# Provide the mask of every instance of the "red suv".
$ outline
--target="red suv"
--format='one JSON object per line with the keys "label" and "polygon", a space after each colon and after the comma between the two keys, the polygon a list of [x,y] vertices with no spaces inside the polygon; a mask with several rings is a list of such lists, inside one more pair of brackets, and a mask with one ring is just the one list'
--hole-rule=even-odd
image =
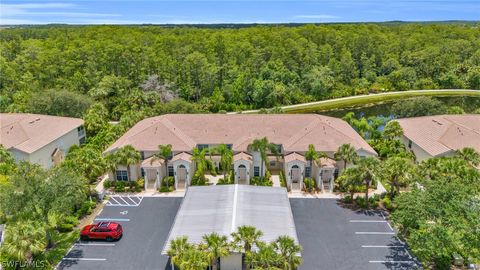
{"label": "red suv", "polygon": [[123,230],[121,225],[117,223],[113,222],[100,222],[100,223],[88,225],[83,228],[80,234],[81,240],[98,239],[103,239],[109,241],[117,240],[121,238],[123,233]]}

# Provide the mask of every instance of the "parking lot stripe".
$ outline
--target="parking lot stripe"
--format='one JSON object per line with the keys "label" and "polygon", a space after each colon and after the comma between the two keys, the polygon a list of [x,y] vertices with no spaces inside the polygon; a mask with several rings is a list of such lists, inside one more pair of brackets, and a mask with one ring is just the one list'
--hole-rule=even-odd
{"label": "parking lot stripe", "polygon": [[385,223],[388,221],[382,220],[350,220],[351,223]]}
{"label": "parking lot stripe", "polygon": [[124,197],[117,197],[120,199],[127,205],[132,205],[126,201],[124,201],[126,200],[122,198]]}
{"label": "parking lot stripe", "polygon": [[80,246],[115,246],[115,244],[107,243],[76,243],[73,245]]}
{"label": "parking lot stripe", "polygon": [[111,196],[113,197],[109,197],[117,203],[118,204],[122,204],[116,200],[115,197]]}
{"label": "parking lot stripe", "polygon": [[64,258],[61,260],[77,261],[105,261],[108,259],[104,258]]}
{"label": "parking lot stripe", "polygon": [[373,261],[369,261],[369,263],[402,263],[417,264],[413,261],[401,261],[389,260],[379,261],[371,260]]}
{"label": "parking lot stripe", "polygon": [[97,218],[94,220],[99,221],[130,221],[130,219],[114,218]]}
{"label": "parking lot stripe", "polygon": [[395,235],[395,233],[393,232],[355,232],[355,234],[364,234],[379,235]]}
{"label": "parking lot stripe", "polygon": [[129,196],[127,196],[128,199],[134,203],[132,204],[138,205],[138,203]]}
{"label": "parking lot stripe", "polygon": [[405,246],[399,245],[362,245],[362,248],[402,248]]}

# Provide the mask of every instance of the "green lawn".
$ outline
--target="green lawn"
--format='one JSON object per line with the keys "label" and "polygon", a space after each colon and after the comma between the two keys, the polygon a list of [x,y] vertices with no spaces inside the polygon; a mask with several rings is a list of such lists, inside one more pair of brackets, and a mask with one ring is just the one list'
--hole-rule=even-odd
{"label": "green lawn", "polygon": [[[314,102],[292,105],[284,106],[280,107],[284,113],[304,113],[320,111],[325,111],[350,107],[370,105],[375,103],[379,103],[407,98],[423,96],[441,97],[450,96],[463,96],[480,97],[480,90],[452,89],[446,90],[417,90],[394,92],[389,92],[376,94],[362,95],[342,98],[326,100]],[[257,113],[261,110],[251,110],[249,111],[244,111],[241,113]]]}

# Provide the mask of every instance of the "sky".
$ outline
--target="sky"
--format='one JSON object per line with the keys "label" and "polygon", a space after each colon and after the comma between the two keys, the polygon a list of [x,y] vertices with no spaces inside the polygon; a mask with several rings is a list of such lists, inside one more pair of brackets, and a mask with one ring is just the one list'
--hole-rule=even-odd
{"label": "sky", "polygon": [[188,0],[57,0],[50,1],[40,0],[0,0],[0,24],[44,24],[55,23],[78,24],[205,24],[228,23],[311,23],[334,22],[377,22],[398,20],[405,21],[475,20],[480,20],[480,0],[300,0],[296,1],[288,0]]}

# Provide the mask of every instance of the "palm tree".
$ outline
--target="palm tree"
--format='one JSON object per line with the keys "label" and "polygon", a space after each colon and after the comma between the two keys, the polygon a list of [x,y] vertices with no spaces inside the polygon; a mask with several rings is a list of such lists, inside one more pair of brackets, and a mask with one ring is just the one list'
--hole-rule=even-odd
{"label": "palm tree", "polygon": [[233,162],[233,151],[225,144],[219,144],[213,151],[214,153],[218,153],[221,157],[220,162],[222,169],[224,179],[226,179],[226,174],[230,169]]}
{"label": "palm tree", "polygon": [[376,178],[379,164],[378,160],[372,157],[367,157],[365,158],[360,160],[357,165],[359,176],[362,179],[366,189],[365,194],[366,207],[368,208],[369,206],[368,197],[370,185],[373,184]]}
{"label": "palm tree", "polygon": [[241,251],[243,250],[244,253],[251,252],[252,246],[258,242],[261,236],[263,236],[263,232],[259,231],[255,227],[251,226],[248,226],[244,225],[246,226],[241,226],[237,228],[237,231],[232,233],[231,235],[233,239],[233,242],[237,249]]}
{"label": "palm tree", "polygon": [[127,167],[127,171],[128,179],[131,180],[130,173],[130,166],[134,164],[136,164],[141,160],[141,156],[139,152],[133,147],[130,145],[126,145],[118,150],[115,154],[117,161],[117,163],[121,165],[125,165]]}
{"label": "palm tree", "polygon": [[178,264],[181,270],[202,270],[209,266],[209,262],[208,257],[205,253],[205,252],[196,248],[190,248],[186,250],[185,250],[181,257],[181,261]]}
{"label": "palm tree", "polygon": [[171,240],[169,250],[168,248],[167,254],[170,258],[173,264],[178,265],[181,263],[183,254],[188,250],[192,249],[194,247],[189,243],[188,242],[188,237],[184,236]]}
{"label": "palm tree", "polygon": [[261,167],[261,174],[263,178],[264,174],[264,163],[265,165],[268,159],[267,155],[267,151],[275,155],[278,155],[278,149],[276,144],[272,143],[270,143],[266,137],[264,137],[260,139],[255,139],[248,147],[249,151],[255,151],[259,152],[262,160]]}
{"label": "palm tree", "polygon": [[319,154],[318,153],[315,149],[314,145],[313,144],[309,144],[308,146],[308,150],[305,154],[305,159],[309,161],[310,170],[312,170],[312,167],[313,161],[318,159],[319,158]]}
{"label": "palm tree", "polygon": [[344,161],[344,170],[347,169],[347,164],[349,163],[353,163],[357,160],[358,156],[355,149],[352,145],[348,144],[342,144],[337,150],[334,155],[335,159]]}
{"label": "palm tree", "polygon": [[298,268],[302,261],[299,255],[301,251],[301,246],[296,244],[294,238],[287,236],[279,236],[273,244],[273,246],[283,259],[283,269],[288,270],[294,270]]}
{"label": "palm tree", "polygon": [[229,255],[230,251],[230,246],[227,237],[222,235],[222,236],[214,232],[210,234],[202,236],[205,243],[205,248],[209,256],[211,263],[212,269],[215,270],[218,268],[218,258],[225,257]]}
{"label": "palm tree", "polygon": [[195,147],[192,150],[192,161],[194,162],[195,166],[196,174],[201,177],[204,177],[204,174],[207,169],[212,166],[211,161],[212,160],[207,159],[206,156],[210,149],[206,148],[205,148],[201,150],[199,148]]}
{"label": "palm tree", "polygon": [[363,185],[363,181],[359,172],[359,168],[357,167],[352,167],[343,171],[341,175],[338,177],[337,181],[338,185],[350,193],[351,198],[353,199],[354,194],[358,189],[359,186]]}
{"label": "palm tree", "polygon": [[33,261],[35,255],[45,251],[46,246],[45,231],[41,225],[32,221],[19,221],[19,222],[11,224],[6,228],[5,237],[2,249],[9,257],[19,261],[25,261],[29,263]]}
{"label": "palm tree", "polygon": [[115,154],[116,153],[108,153],[105,157],[105,167],[106,171],[111,172],[113,176],[114,179],[111,180],[116,180],[116,170],[119,164],[117,162],[117,158]]}
{"label": "palm tree", "polygon": [[390,195],[393,199],[395,191],[399,194],[400,190],[400,185],[404,184],[408,184],[412,179],[414,167],[414,165],[410,159],[403,157],[394,156],[386,159],[383,163],[381,169],[382,176],[387,180],[391,187],[390,191]]}
{"label": "palm tree", "polygon": [[271,270],[276,269],[280,269],[277,267],[282,264],[281,262],[283,258],[278,254],[273,245],[265,243],[261,241],[257,243],[258,249],[256,252],[246,252],[245,260],[248,266],[253,269],[267,269]]}
{"label": "palm tree", "polygon": [[473,148],[469,147],[466,147],[462,149],[457,151],[457,156],[464,160],[468,162],[472,165],[474,166],[478,166],[480,163],[480,153],[476,152],[477,151]]}
{"label": "palm tree", "polygon": [[166,184],[168,188],[168,161],[172,154],[172,145],[170,144],[166,145],[158,145],[159,153],[154,154],[152,159],[151,162],[152,165],[155,160],[161,160],[164,162],[165,168],[165,177],[167,177],[167,179]]}

